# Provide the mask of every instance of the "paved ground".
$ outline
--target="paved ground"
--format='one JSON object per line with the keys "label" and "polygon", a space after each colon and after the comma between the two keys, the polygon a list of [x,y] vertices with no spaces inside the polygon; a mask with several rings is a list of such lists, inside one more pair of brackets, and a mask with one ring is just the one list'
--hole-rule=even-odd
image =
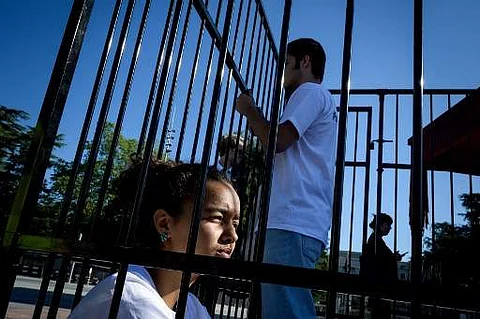
{"label": "paved ground", "polygon": [[[7,312],[6,319],[28,319],[32,318],[35,306],[30,304],[27,304],[11,302],[9,305]],[[70,312],[70,310],[61,308],[58,311],[56,318],[59,319],[66,319]],[[45,306],[43,309],[41,317],[42,319],[47,318],[49,307]]]}
{"label": "paved ground", "polygon": [[[24,276],[17,276],[6,317],[10,319],[21,319],[32,318],[41,283],[41,278],[28,277]],[[66,283],[64,288],[59,310],[56,318],[65,319],[69,314],[76,288],[76,284]],[[48,313],[50,302],[56,282],[51,280],[50,282],[41,318],[46,318]],[[83,295],[84,295],[93,287],[91,286],[84,286]]]}

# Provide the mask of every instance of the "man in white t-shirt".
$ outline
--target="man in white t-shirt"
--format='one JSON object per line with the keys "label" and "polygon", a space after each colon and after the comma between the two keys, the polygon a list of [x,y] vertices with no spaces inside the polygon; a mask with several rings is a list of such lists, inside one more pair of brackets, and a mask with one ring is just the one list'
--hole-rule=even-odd
{"label": "man in white t-shirt", "polygon": [[[308,268],[314,268],[316,263],[327,243],[332,213],[333,188],[337,127],[337,115],[334,101],[330,93],[322,86],[326,57],[324,50],[318,42],[312,39],[302,38],[288,43],[283,83],[288,100],[279,123],[265,246],[264,262]],[[262,318],[316,318],[314,303],[310,290],[269,284],[262,284]],[[250,96],[242,93],[237,100],[236,107],[241,114],[247,117],[249,125],[266,147],[268,143],[269,124]]]}

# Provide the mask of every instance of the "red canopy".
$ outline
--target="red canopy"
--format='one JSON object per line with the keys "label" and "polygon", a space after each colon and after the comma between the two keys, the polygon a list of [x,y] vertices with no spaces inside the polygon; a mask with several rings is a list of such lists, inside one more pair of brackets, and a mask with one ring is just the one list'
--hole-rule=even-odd
{"label": "red canopy", "polygon": [[424,168],[429,170],[450,171],[461,173],[476,175],[480,175],[480,87],[474,93],[464,98],[447,111],[434,120],[423,129],[424,139]]}

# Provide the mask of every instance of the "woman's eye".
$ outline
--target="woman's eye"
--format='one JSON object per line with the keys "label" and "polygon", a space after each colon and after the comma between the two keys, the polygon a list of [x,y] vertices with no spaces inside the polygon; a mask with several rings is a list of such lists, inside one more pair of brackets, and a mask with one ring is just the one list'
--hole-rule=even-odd
{"label": "woman's eye", "polygon": [[214,222],[222,222],[223,218],[223,216],[217,215],[219,216],[215,215],[217,216],[212,216],[208,219]]}

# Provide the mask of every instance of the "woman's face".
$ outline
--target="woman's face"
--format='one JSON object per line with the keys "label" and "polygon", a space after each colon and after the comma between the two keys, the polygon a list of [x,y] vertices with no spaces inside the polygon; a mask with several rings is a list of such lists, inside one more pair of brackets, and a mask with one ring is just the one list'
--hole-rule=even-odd
{"label": "woman's face", "polygon": [[[206,186],[206,197],[200,223],[196,249],[195,253],[201,255],[215,256],[225,258],[229,258],[233,252],[238,237],[236,231],[239,224],[240,201],[236,192],[230,184],[223,182],[209,180]],[[167,249],[184,252],[186,251],[191,219],[194,207],[194,201],[192,200],[184,204],[183,214],[171,222],[170,227],[170,237]]]}
{"label": "woman's face", "polygon": [[391,229],[391,224],[387,222],[383,222],[380,226],[380,232],[381,236],[385,236],[388,235]]}

